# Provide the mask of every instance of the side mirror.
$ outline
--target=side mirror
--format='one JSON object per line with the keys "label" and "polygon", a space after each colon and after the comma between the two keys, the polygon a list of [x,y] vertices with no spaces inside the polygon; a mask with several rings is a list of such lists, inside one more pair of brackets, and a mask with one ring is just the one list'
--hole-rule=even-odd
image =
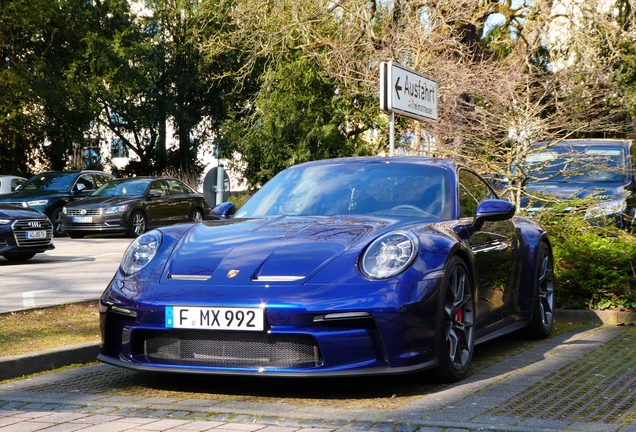
{"label": "side mirror", "polygon": [[224,202],[219,204],[213,208],[210,212],[210,219],[220,219],[224,220],[226,219],[230,219],[233,214],[234,214],[236,210],[234,202]]}
{"label": "side mirror", "polygon": [[457,227],[455,232],[463,238],[468,238],[474,233],[480,230],[485,222],[503,221],[511,219],[514,215],[516,211],[515,205],[509,201],[497,199],[488,199],[479,203],[476,210],[476,214],[471,225]]}
{"label": "side mirror", "polygon": [[156,199],[161,197],[163,195],[159,192],[153,191],[148,194],[148,199]]}

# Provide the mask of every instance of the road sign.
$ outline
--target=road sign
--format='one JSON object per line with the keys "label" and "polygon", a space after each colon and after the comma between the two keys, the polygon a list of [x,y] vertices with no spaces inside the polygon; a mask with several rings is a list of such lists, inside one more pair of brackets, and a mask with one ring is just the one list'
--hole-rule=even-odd
{"label": "road sign", "polygon": [[437,121],[438,115],[438,90],[437,81],[425,75],[393,62],[381,62],[380,75],[380,99],[381,109],[390,112],[394,112],[404,116],[418,120],[431,121]]}

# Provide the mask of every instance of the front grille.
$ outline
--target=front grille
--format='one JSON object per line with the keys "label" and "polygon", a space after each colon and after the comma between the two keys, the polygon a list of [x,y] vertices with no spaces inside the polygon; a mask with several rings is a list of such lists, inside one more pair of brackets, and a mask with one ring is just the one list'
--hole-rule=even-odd
{"label": "front grille", "polygon": [[318,366],[322,363],[320,352],[313,337],[305,335],[238,332],[219,332],[184,330],[170,330],[166,331],[152,331],[134,332],[133,345],[139,347],[148,362],[160,364],[184,364],[196,366],[239,368],[260,368],[271,369],[312,368]]}
{"label": "front grille", "polygon": [[[40,218],[36,219],[20,220],[14,222],[12,227],[16,243],[19,247],[34,246],[45,246],[51,243],[53,235],[52,224],[47,218]],[[47,235],[43,238],[27,238],[27,233],[31,233],[35,231],[45,231]]]}
{"label": "front grille", "polygon": [[103,213],[103,209],[99,208],[97,209],[67,209],[67,214],[70,216],[98,216],[102,214]]}

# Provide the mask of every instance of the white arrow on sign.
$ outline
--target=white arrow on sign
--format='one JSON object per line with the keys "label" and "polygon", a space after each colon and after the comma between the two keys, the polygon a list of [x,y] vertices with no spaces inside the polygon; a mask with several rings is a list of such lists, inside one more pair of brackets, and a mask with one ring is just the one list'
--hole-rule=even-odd
{"label": "white arrow on sign", "polygon": [[391,61],[390,61],[381,63],[380,90],[380,103],[383,110],[397,113],[410,118],[427,121],[436,121],[438,117],[438,90],[437,81],[425,75]]}

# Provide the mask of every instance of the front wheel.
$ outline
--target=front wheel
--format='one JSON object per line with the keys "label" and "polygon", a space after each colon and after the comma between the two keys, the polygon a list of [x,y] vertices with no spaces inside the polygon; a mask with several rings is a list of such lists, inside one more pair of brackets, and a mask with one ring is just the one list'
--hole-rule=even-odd
{"label": "front wheel", "polygon": [[554,322],[553,316],[554,300],[554,261],[552,251],[546,242],[541,242],[538,249],[534,280],[533,295],[532,317],[528,325],[524,330],[527,336],[536,339],[544,339],[548,337],[552,330]]}
{"label": "front wheel", "polygon": [[444,273],[441,292],[441,309],[438,313],[438,347],[439,365],[433,372],[433,377],[440,382],[455,382],[464,378],[469,368],[474,350],[475,336],[474,318],[475,314],[475,304],[472,283],[468,270],[462,259],[453,256],[449,262]]}
{"label": "front wheel", "polygon": [[136,237],[142,234],[146,231],[146,226],[147,222],[146,217],[141,211],[136,211],[131,215],[128,236],[131,237]]}
{"label": "front wheel", "polygon": [[65,232],[62,227],[63,214],[61,208],[56,208],[53,212],[50,219],[53,227],[53,235],[56,237],[60,237],[65,235]]}

